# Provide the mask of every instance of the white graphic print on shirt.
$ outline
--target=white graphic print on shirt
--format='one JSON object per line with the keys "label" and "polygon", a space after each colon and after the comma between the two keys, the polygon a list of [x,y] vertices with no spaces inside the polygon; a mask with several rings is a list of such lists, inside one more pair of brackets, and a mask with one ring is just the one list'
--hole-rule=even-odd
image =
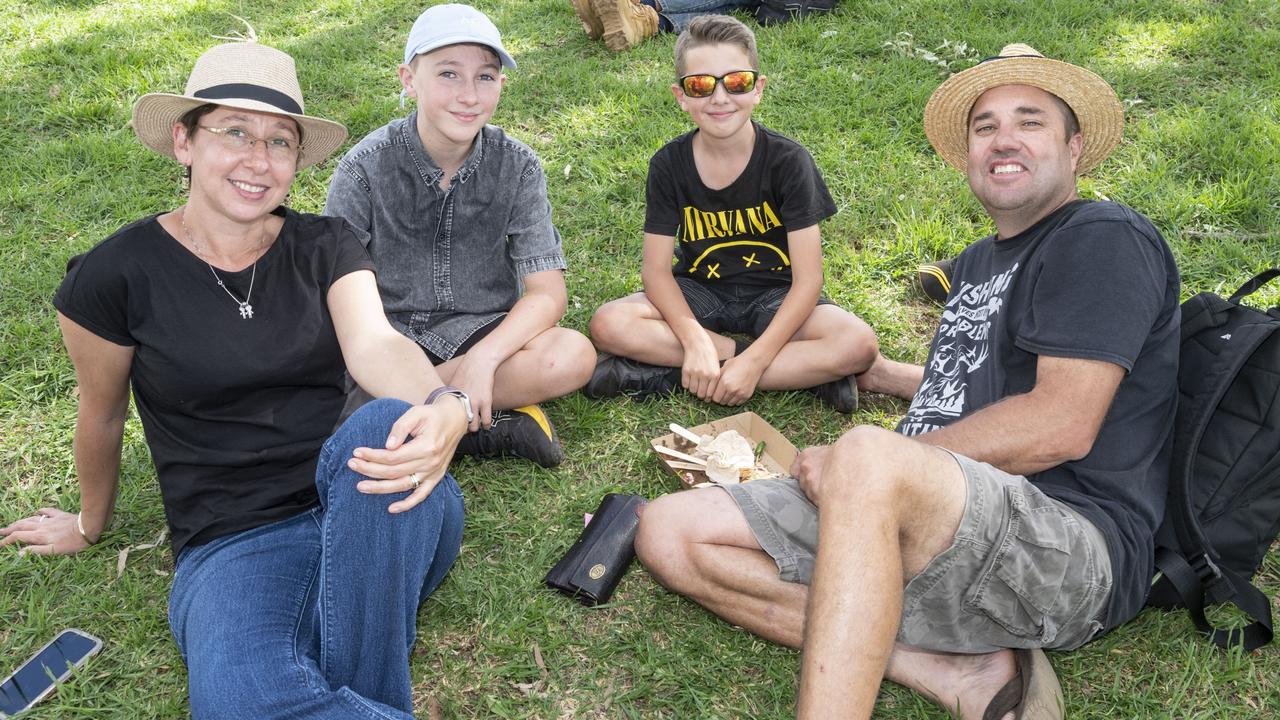
{"label": "white graphic print on shirt", "polygon": [[1004,295],[1020,265],[1016,264],[979,285],[963,282],[944,310],[934,348],[929,357],[924,379],[898,431],[906,436],[915,436],[938,429],[957,419],[964,413],[971,376],[979,372],[990,357],[990,334],[994,319],[1004,306]]}

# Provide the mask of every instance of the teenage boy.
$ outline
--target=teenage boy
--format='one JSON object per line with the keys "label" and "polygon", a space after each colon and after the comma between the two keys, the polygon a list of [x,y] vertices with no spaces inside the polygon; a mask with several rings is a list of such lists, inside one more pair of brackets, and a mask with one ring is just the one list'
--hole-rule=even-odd
{"label": "teenage boy", "polygon": [[[837,211],[812,157],[801,145],[751,120],[752,112],[760,100],[767,79],[760,74],[754,33],[729,16],[710,15],[694,19],[677,41],[675,99],[698,128],[669,142],[652,157],[647,183],[642,276],[644,291],[610,302],[596,312],[590,323],[591,336],[603,354],[584,392],[590,397],[635,396],[670,392],[682,386],[704,400],[729,405],[745,403],[757,390],[808,389],[840,413],[854,412],[859,387],[910,397],[915,387],[891,387],[877,381],[891,362],[879,357],[876,337],[866,323],[821,296],[823,276],[819,222]],[[753,342],[737,341],[725,333],[750,336]]]}
{"label": "teenage boy", "polygon": [[[544,173],[533,150],[489,124],[506,78],[501,69],[517,65],[502,45],[498,30],[484,14],[466,5],[444,4],[424,10],[412,27],[398,73],[405,94],[418,102],[416,111],[369,134],[344,156],[331,181],[325,213],[345,218],[368,236],[366,244],[375,264],[384,308],[394,326],[421,345],[443,380],[470,402],[470,432],[459,445],[459,453],[482,456],[519,455],[550,468],[564,457],[553,427],[536,403],[572,392],[587,382],[595,353],[583,334],[556,326],[567,307],[560,236],[552,224]],[[348,412],[368,398],[357,387],[348,406]]]}

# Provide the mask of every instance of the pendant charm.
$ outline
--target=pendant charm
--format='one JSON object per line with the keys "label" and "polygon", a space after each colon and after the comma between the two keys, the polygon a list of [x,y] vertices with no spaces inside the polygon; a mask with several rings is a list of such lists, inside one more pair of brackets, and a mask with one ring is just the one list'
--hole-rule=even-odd
{"label": "pendant charm", "polygon": [[253,317],[253,306],[247,302],[243,302],[238,305],[242,319],[249,319]]}

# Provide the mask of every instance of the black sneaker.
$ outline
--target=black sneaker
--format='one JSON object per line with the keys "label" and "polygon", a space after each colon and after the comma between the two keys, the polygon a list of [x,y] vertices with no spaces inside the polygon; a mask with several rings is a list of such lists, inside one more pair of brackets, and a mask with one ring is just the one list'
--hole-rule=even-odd
{"label": "black sneaker", "polygon": [[656,394],[670,394],[681,387],[681,368],[650,365],[626,358],[600,352],[595,370],[582,392],[587,398],[596,399],[625,396],[637,399]]}
{"label": "black sneaker", "polygon": [[553,468],[563,461],[563,449],[549,420],[539,406],[531,405],[516,409],[493,411],[491,428],[464,435],[457,448],[455,455],[468,455],[480,458],[493,458],[511,456],[526,458],[545,468]]}
{"label": "black sneaker", "polygon": [[951,288],[951,280],[953,273],[955,260],[953,258],[919,265],[917,277],[921,290],[925,295],[939,304],[945,304]]}
{"label": "black sneaker", "polygon": [[858,407],[858,391],[855,376],[849,376],[807,389],[823,402],[838,412],[845,414],[852,414]]}

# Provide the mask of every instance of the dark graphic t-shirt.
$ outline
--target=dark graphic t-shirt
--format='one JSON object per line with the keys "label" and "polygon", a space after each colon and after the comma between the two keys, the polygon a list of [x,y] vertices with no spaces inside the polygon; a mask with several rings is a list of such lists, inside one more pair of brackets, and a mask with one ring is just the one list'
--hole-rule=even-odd
{"label": "dark graphic t-shirt", "polygon": [[645,232],[676,237],[676,263],[672,274],[710,284],[725,282],[764,287],[784,286],[792,282],[787,232],[807,228],[835,214],[837,209],[810,154],[800,144],[755,123],[755,145],[746,169],[727,187],[711,191],[701,181],[693,158],[693,140],[696,130],[672,140],[652,157],[647,181]]}
{"label": "dark graphic t-shirt", "polygon": [[1133,617],[1143,606],[1153,571],[1153,535],[1164,512],[1175,401],[1179,334],[1179,281],[1174,261],[1165,241],[1147,219],[1120,203],[1080,201],[1064,206],[1018,236],[998,241],[990,236],[970,246],[958,257],[950,294],[928,356],[924,379],[898,431],[912,436],[938,429],[1005,397],[1030,391],[1035,384],[1037,359],[1040,355],[1098,360],[1116,364],[1127,370],[1089,455],[1029,476],[1029,480],[1050,496],[1069,505],[1093,522],[1106,538],[1113,567],[1113,590],[1106,626],[1110,629]]}
{"label": "dark graphic t-shirt", "polygon": [[242,318],[235,301],[217,284],[209,266],[170,236],[153,216],[124,227],[86,253],[71,259],[53,303],[65,316],[106,341],[135,348],[129,379],[158,477],[175,556],[185,547],[294,515],[318,503],[314,477],[318,456],[344,405],[344,364],[326,301],[327,290],[341,276],[373,266],[351,227],[343,220],[281,210],[285,222],[275,242],[250,270],[218,273],[234,294],[244,300],[252,280],[252,318]]}

